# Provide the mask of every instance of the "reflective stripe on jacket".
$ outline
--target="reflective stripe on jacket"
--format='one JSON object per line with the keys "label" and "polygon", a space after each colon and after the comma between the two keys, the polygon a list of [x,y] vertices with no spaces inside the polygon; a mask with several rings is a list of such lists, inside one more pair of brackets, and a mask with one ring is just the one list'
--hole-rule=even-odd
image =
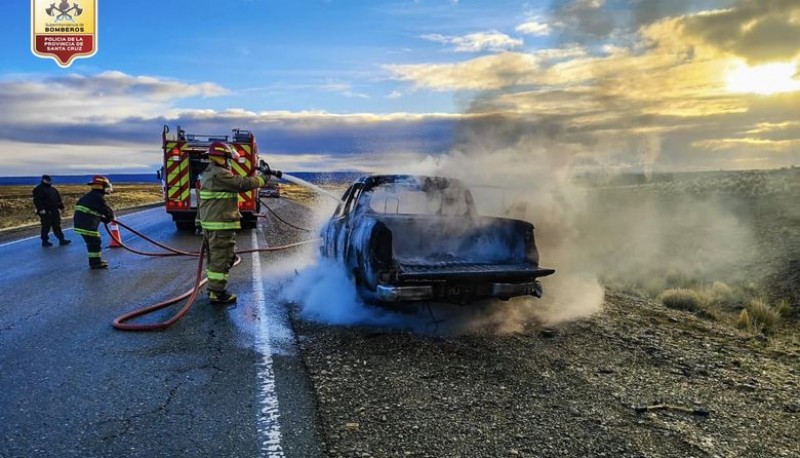
{"label": "reflective stripe on jacket", "polygon": [[238,208],[238,193],[265,186],[267,181],[263,176],[247,177],[235,175],[228,169],[211,162],[202,176],[199,195],[200,199],[198,211],[198,218],[203,229],[210,230],[222,230],[239,229],[241,215]]}
{"label": "reflective stripe on jacket", "polygon": [[109,221],[114,219],[114,212],[107,204],[105,198],[105,192],[102,190],[92,190],[79,199],[76,205],[73,222],[76,233],[82,233],[78,230],[88,231],[86,235],[99,236],[98,228],[101,221]]}

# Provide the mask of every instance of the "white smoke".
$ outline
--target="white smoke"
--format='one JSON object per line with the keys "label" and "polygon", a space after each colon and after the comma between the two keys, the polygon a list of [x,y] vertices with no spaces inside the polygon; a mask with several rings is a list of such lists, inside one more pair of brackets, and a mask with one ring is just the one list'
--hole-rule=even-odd
{"label": "white smoke", "polygon": [[360,300],[353,282],[343,265],[333,260],[319,259],[307,266],[285,285],[281,293],[282,300],[299,304],[301,317],[308,320],[336,325],[364,325],[390,326],[402,323],[402,318],[385,310],[367,306]]}
{"label": "white smoke", "polygon": [[[533,322],[552,324],[587,316],[600,310],[603,298],[603,290],[598,280],[599,266],[589,262],[587,249],[582,242],[584,233],[577,223],[586,209],[586,191],[576,186],[573,179],[575,163],[579,156],[560,145],[551,144],[534,135],[518,137],[513,143],[503,145],[503,139],[467,132],[462,148],[437,158],[431,157],[409,168],[410,173],[448,176],[458,178],[471,187],[480,213],[484,215],[525,220],[534,223],[536,242],[539,250],[541,266],[555,269],[557,274],[540,279],[544,289],[544,298],[517,298],[509,303],[496,301],[464,326],[471,329],[486,327],[502,332],[514,332]],[[502,135],[502,128],[497,133]]]}

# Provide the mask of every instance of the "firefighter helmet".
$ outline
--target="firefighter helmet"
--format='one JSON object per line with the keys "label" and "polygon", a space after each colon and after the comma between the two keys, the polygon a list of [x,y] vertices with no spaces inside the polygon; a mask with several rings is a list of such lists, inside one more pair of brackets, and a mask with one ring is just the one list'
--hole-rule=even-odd
{"label": "firefighter helmet", "polygon": [[229,159],[238,159],[239,156],[237,151],[228,144],[226,143],[217,141],[211,144],[208,149],[208,153],[209,157],[213,157]]}
{"label": "firefighter helmet", "polygon": [[110,181],[107,177],[99,175],[94,175],[91,180],[88,184],[93,188],[91,189],[105,190],[106,193],[109,193],[113,191],[113,187]]}

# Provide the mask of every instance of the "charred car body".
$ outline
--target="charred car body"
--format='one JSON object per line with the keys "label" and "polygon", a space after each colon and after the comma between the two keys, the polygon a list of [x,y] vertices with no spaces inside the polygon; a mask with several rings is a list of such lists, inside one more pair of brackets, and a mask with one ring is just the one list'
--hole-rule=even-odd
{"label": "charred car body", "polygon": [[512,297],[530,295],[541,297],[542,289],[537,278],[553,274],[555,270],[538,267],[539,258],[534,238],[533,225],[525,221],[477,215],[471,192],[459,180],[437,177],[399,175],[380,175],[360,178],[348,188],[333,215],[322,230],[322,255],[342,262],[353,276],[360,294],[365,301],[379,303],[400,303],[420,301],[435,301],[465,303],[484,298],[508,299]]}

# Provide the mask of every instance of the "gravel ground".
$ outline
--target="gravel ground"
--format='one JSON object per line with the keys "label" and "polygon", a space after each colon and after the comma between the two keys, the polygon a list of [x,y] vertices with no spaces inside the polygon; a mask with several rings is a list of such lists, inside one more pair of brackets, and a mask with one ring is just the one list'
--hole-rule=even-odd
{"label": "gravel ground", "polygon": [[[551,329],[532,324],[520,333],[504,335],[477,334],[458,336],[421,335],[399,330],[365,327],[338,327],[304,321],[295,313],[292,322],[315,393],[327,457],[562,457],[567,456],[656,457],[800,457],[800,350],[796,343],[748,337],[731,328],[630,296],[607,292],[602,313]],[[286,206],[280,215],[298,222],[306,213],[301,206]],[[663,404],[670,407],[639,412],[634,407]]]}

